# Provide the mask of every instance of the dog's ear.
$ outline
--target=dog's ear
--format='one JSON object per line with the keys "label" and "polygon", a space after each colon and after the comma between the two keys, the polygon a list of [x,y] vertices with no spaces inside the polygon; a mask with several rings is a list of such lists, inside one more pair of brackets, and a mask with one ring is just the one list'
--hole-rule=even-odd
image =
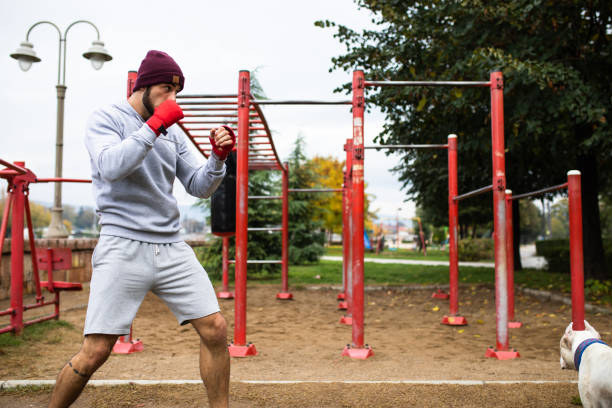
{"label": "dog's ear", "polygon": [[560,357],[560,365],[561,369],[566,369],[568,368],[562,355]]}
{"label": "dog's ear", "polygon": [[594,327],[589,324],[588,321],[584,320],[585,326],[585,330],[592,332],[593,337],[598,338],[596,339],[601,339],[601,337],[600,335]]}
{"label": "dog's ear", "polygon": [[560,344],[560,363],[561,369],[574,369],[573,359],[572,348],[572,343],[571,338],[573,337],[573,333],[570,326],[570,333],[566,333],[561,337]]}

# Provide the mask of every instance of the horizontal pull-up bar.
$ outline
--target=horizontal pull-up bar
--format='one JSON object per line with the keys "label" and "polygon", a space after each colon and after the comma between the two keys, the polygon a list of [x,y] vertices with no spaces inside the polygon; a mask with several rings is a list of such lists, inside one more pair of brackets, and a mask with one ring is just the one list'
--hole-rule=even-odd
{"label": "horizontal pull-up bar", "polygon": [[176,95],[177,100],[178,99],[186,99],[205,98],[236,98],[239,96],[236,94],[203,94],[199,95],[195,94],[197,95]]}
{"label": "horizontal pull-up bar", "polygon": [[257,105],[351,105],[352,101],[348,100],[334,101],[312,100],[251,100],[250,103]]}
{"label": "horizontal pull-up bar", "polygon": [[248,199],[264,200],[269,199],[269,200],[278,199],[282,199],[282,196],[248,196]]}
{"label": "horizontal pull-up bar", "polygon": [[40,183],[49,182],[64,182],[85,183],[91,183],[92,181],[93,180],[83,179],[78,179],[58,178],[52,178],[38,179],[37,177],[36,182],[42,182]]}
{"label": "horizontal pull-up bar", "polygon": [[558,190],[564,189],[568,187],[568,183],[564,183],[559,185],[549,187],[542,189],[530,192],[517,195],[514,195],[510,198],[513,200],[517,200],[523,198],[534,196]]}
{"label": "horizontal pull-up bar", "polygon": [[[247,264],[282,264],[282,260],[247,260]],[[229,260],[228,263],[233,264],[235,264],[235,260]]]}
{"label": "horizontal pull-up bar", "polygon": [[251,227],[246,229],[249,231],[282,231],[283,229],[279,227]]}
{"label": "horizontal pull-up bar", "polygon": [[378,145],[364,146],[363,149],[429,149],[427,148],[436,149],[447,149],[449,145],[445,144],[416,144],[412,145]]}
{"label": "horizontal pull-up bar", "polygon": [[464,194],[459,195],[454,197],[453,198],[454,201],[458,201],[478,195],[487,192],[494,190],[492,185],[488,185],[488,186],[483,187]]}
{"label": "horizontal pull-up bar", "polygon": [[372,87],[379,86],[383,87],[384,86],[455,86],[476,87],[480,87],[489,86],[492,84],[488,81],[366,81],[364,85]]}
{"label": "horizontal pull-up bar", "polygon": [[329,188],[331,189],[289,189],[288,191],[291,193],[314,193],[321,192],[319,193],[328,192],[341,192],[344,190],[342,189],[333,189]]}

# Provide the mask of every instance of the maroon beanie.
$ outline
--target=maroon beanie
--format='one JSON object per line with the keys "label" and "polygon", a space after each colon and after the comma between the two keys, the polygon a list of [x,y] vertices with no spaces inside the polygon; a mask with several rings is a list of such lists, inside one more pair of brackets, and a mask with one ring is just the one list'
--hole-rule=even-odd
{"label": "maroon beanie", "polygon": [[154,50],[150,50],[142,61],[137,74],[137,78],[132,92],[138,91],[138,89],[162,83],[167,83],[174,84],[179,86],[179,92],[184,88],[184,76],[178,64],[167,54],[163,52]]}

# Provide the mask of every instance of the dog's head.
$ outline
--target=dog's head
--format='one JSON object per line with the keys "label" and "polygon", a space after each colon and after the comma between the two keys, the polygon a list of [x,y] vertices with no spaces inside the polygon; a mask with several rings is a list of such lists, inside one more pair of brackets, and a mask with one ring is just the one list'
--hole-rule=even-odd
{"label": "dog's head", "polygon": [[585,331],[574,331],[572,327],[574,323],[570,323],[567,327],[560,341],[560,363],[561,369],[576,369],[574,362],[573,344],[578,344],[583,341],[590,338],[595,338],[599,339],[601,338],[598,332],[585,320]]}

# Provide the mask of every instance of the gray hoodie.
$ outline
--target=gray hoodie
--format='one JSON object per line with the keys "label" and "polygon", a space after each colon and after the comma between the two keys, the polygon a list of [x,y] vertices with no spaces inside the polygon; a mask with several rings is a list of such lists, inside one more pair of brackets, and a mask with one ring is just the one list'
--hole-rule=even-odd
{"label": "gray hoodie", "polygon": [[90,156],[94,196],[100,221],[102,235],[111,235],[151,243],[169,243],[181,241],[179,234],[180,218],[176,200],[172,193],[174,180],[177,176],[188,193],[196,197],[207,198],[215,191],[225,175],[225,164],[213,154],[204,165],[200,165],[196,157],[187,149],[186,138],[176,126],[168,128],[168,134],[157,136],[126,100],[97,110],[90,117],[86,129],[85,144]]}

